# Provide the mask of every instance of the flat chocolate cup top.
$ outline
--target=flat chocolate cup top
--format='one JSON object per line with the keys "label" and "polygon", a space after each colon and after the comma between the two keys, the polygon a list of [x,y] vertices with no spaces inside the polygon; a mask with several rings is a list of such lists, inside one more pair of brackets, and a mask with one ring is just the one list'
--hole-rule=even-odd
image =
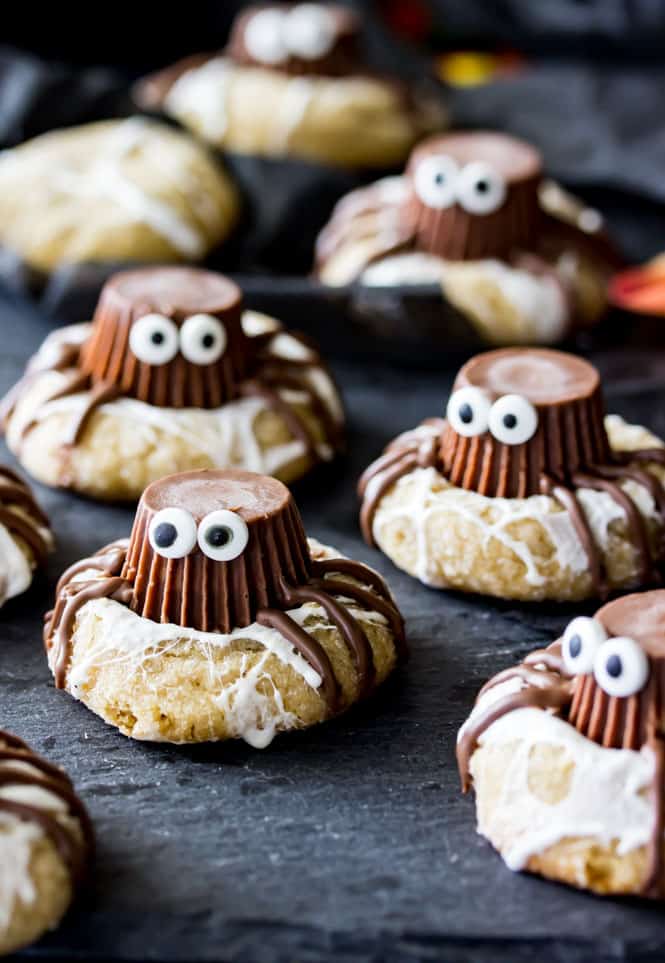
{"label": "flat chocolate cup top", "polygon": [[199,470],[166,477],[151,484],[142,495],[142,504],[153,513],[168,507],[185,508],[198,522],[210,513],[219,509],[227,509],[241,516],[248,525],[258,521],[262,521],[284,510],[292,498],[287,487],[276,479],[240,470]]}
{"label": "flat chocolate cup top", "polygon": [[234,283],[224,276],[202,269],[173,266],[161,268],[149,267],[119,272],[108,281],[105,287],[105,295],[118,295],[124,304],[128,302],[139,303],[153,311],[169,315],[228,312],[238,307],[242,299],[241,291]]}
{"label": "flat chocolate cup top", "polygon": [[540,177],[542,173],[542,158],[538,150],[526,142],[502,133],[487,131],[474,131],[432,137],[425,140],[413,150],[409,163],[410,170],[425,157],[438,154],[449,156],[460,166],[477,161],[482,161],[489,164],[502,175],[508,183]]}
{"label": "flat chocolate cup top", "polygon": [[460,370],[455,383],[456,389],[470,384],[485,391],[492,397],[513,393],[522,395],[535,405],[562,404],[590,397],[600,386],[599,374],[594,367],[579,357],[553,350],[528,348],[511,348],[487,352],[474,357]]}
{"label": "flat chocolate cup top", "polygon": [[665,658],[665,588],[644,593],[634,593],[615,600],[605,605],[596,613],[595,618],[601,622],[610,637],[627,636],[637,641],[647,654],[654,658]]}

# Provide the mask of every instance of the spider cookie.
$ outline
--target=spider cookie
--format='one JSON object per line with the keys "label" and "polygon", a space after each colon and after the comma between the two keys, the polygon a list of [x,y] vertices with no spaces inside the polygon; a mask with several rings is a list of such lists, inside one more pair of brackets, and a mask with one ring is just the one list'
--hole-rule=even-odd
{"label": "spider cookie", "polygon": [[199,471],[170,476],[152,484],[143,494],[129,541],[117,542],[65,571],[57,587],[55,609],[46,616],[45,637],[48,658],[57,684],[125,734],[137,739],[179,743],[240,738],[258,748],[268,745],[278,731],[308,727],[337,714],[373,690],[393,670],[404,645],[403,621],[382,578],[372,570],[306,538],[298,510],[287,488],[276,479],[240,471]]}
{"label": "spider cookie", "polygon": [[446,118],[441,107],[423,99],[394,79],[374,75],[363,61],[360,20],[350,8],[336,4],[300,3],[251,6],[237,16],[226,50],[217,55],[193,56],[141,82],[137,89],[137,98],[144,107],[160,108],[217,147],[243,154],[299,157],[330,164],[352,167],[387,167],[402,162],[414,142],[423,134],[441,128]]}
{"label": "spider cookie", "polygon": [[239,208],[237,191],[222,168],[191,138],[162,124],[135,117],[49,132],[0,155],[0,245],[20,256],[23,261],[42,272],[51,272],[63,263],[130,261],[199,261],[223,240],[233,228]]}
{"label": "spider cookie", "polygon": [[117,274],[104,286],[92,323],[66,327],[51,334],[28,364],[26,374],[5,399],[3,409],[7,441],[27,470],[47,484],[69,488],[100,499],[137,499],[149,482],[175,470],[212,467],[239,467],[269,473],[291,482],[319,461],[331,459],[341,446],[343,413],[337,390],[316,349],[266,316],[243,310],[241,291],[227,278],[201,269],[174,267],[138,269]]}
{"label": "spider cookie", "polygon": [[363,475],[359,488],[362,500],[361,522],[366,541],[379,546],[398,566],[429,585],[522,600],[578,600],[659,582],[662,570],[665,499],[665,446],[642,426],[629,425],[617,416],[605,416],[599,373],[583,359],[550,349],[500,349],[475,356],[459,371],[444,419],[434,418],[395,439]]}
{"label": "spider cookie", "polygon": [[541,155],[533,146],[504,134],[485,132],[453,133],[429,139],[415,147],[403,176],[388,178],[352,192],[339,202],[317,242],[317,274],[328,285],[358,283],[382,286],[441,283],[446,298],[469,319],[483,337],[493,343],[550,343],[562,338],[576,324],[592,323],[606,307],[605,287],[616,258],[603,230],[601,215],[576,201],[556,185],[544,180]]}
{"label": "spider cookie", "polygon": [[87,878],[94,844],[91,825],[85,809],[64,772],[35,753],[21,739],[0,730],[0,902],[0,952],[3,956],[31,943],[58,925],[72,901],[77,887]]}
{"label": "spider cookie", "polygon": [[0,466],[0,606],[10,599],[21,594],[30,586],[35,569],[42,566],[53,547],[53,538],[48,520],[36,501],[29,487],[15,472],[4,466]]}
{"label": "spider cookie", "polygon": [[661,899],[665,894],[664,852],[665,694],[665,590],[625,596],[602,607],[594,618],[577,617],[569,624],[561,640],[526,657],[520,665],[499,673],[485,685],[458,737],[458,760],[464,790],[472,783],[475,788],[479,831],[498,850],[511,870],[524,869],[598,893],[639,894]]}

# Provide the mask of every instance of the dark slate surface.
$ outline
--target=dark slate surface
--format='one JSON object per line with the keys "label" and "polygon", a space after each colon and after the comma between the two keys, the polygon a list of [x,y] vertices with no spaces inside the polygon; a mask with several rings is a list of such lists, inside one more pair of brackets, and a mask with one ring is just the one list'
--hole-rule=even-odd
{"label": "dark slate surface", "polygon": [[[661,910],[636,902],[606,901],[509,871],[474,830],[474,804],[459,794],[453,740],[482,680],[539,644],[548,643],[563,626],[574,609],[547,605],[529,608],[431,591],[396,571],[386,559],[365,547],[357,534],[354,479],[392,434],[441,409],[450,382],[447,374],[420,375],[338,366],[352,419],[352,456],[347,464],[300,485],[296,492],[309,532],[385,572],[407,617],[412,661],[378,696],[337,721],[300,734],[284,735],[263,753],[238,745],[173,748],[129,742],[53,686],[40,646],[40,621],[62,567],[130,529],[130,510],[96,505],[62,493],[38,491],[54,522],[59,544],[46,577],[0,612],[0,721],[67,768],[91,811],[98,832],[99,850],[95,884],[61,929],[26,954],[29,958],[152,961],[400,961],[433,960],[480,961],[664,959],[665,939]],[[607,357],[601,363],[615,374],[610,407],[665,433],[665,369],[656,358]],[[0,300],[0,388],[8,387],[47,328],[36,316]]]}

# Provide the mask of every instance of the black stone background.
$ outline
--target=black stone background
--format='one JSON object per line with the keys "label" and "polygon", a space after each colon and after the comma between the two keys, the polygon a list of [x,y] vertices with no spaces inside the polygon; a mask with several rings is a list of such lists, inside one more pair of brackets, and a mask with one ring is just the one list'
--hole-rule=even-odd
{"label": "black stone background", "polygon": [[[556,636],[577,608],[553,605],[525,606],[429,590],[395,569],[383,556],[363,545],[357,530],[354,482],[362,468],[392,435],[441,410],[450,384],[449,374],[409,374],[385,367],[346,364],[336,365],[351,417],[351,459],[300,484],[295,491],[309,533],[379,568],[388,578],[407,619],[413,658],[373,699],[339,719],[302,733],[283,735],[262,753],[241,744],[181,748],[130,742],[52,685],[40,643],[41,615],[50,604],[56,578],[65,566],[129,530],[133,511],[39,488],[39,495],[54,524],[59,546],[45,577],[38,577],[28,593],[0,610],[0,722],[69,770],[94,819],[100,842],[94,884],[61,928],[24,955],[34,959],[152,961],[387,961],[662,960],[665,949],[662,909],[632,901],[604,900],[512,872],[475,832],[473,801],[460,795],[454,757],[455,734],[483,680]],[[665,434],[665,364],[645,354],[598,359],[609,377],[610,408]],[[0,300],[0,390],[11,386],[48,326],[30,307]]]}

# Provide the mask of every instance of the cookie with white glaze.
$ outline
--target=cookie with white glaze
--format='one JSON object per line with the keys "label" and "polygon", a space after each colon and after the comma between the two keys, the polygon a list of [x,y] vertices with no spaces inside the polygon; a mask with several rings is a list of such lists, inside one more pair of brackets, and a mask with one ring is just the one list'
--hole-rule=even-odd
{"label": "cookie with white glaze", "polygon": [[37,502],[30,488],[20,476],[6,466],[0,466],[0,606],[10,599],[22,594],[31,584],[35,570],[43,566],[54,543],[48,519]]}
{"label": "cookie with white glaze", "polygon": [[32,268],[49,273],[64,263],[127,261],[150,262],[199,262],[231,232],[239,211],[238,192],[226,173],[194,139],[165,125],[137,117],[48,132],[0,155],[0,245],[17,255]]}
{"label": "cookie with white glaze", "polygon": [[315,345],[283,329],[276,320],[244,309],[240,290],[226,277],[194,267],[138,268],[112,276],[102,291],[92,324],[73,325],[53,332],[30,361],[24,377],[7,395],[2,410],[8,445],[31,474],[46,484],[68,488],[96,498],[136,500],[149,483],[176,470],[217,467],[238,467],[271,474],[290,482],[317,464],[332,459],[342,446],[344,415],[337,389]]}
{"label": "cookie with white glaze", "polygon": [[316,243],[317,277],[330,286],[357,283],[374,286],[440,284],[447,300],[466,316],[484,340],[496,344],[555,343],[577,326],[589,324],[598,319],[606,307],[605,284],[618,259],[605,233],[601,216],[544,178],[541,155],[533,146],[502,133],[466,132],[432,137],[414,148],[403,176],[384,179],[347,195],[338,204]]}
{"label": "cookie with white glaze", "polygon": [[406,88],[401,82],[372,73],[362,59],[360,20],[350,8],[335,4],[303,3],[295,4],[268,4],[246,8],[235,20],[227,47],[220,54],[192,56],[140,82],[135,93],[142,107],[159,108],[214,145],[238,153],[277,157],[292,156],[344,167],[388,167],[402,162],[417,138],[445,126],[444,108]]}
{"label": "cookie with white glaze", "polygon": [[375,689],[392,672],[404,650],[403,620],[383,579],[372,570],[306,538],[298,511],[289,490],[276,479],[240,471],[199,471],[170,476],[152,484],[141,498],[130,538],[76,563],[63,575],[57,587],[55,608],[46,615],[45,638],[48,660],[57,684],[123,733],[135,739],[184,743],[240,738],[258,748],[268,745],[277,732],[305,728],[338,714]]}
{"label": "cookie with white glaze", "polygon": [[567,627],[561,639],[545,649],[531,652],[520,665],[500,672],[482,688],[470,717],[459,731],[457,752],[463,789],[475,788],[479,831],[498,850],[511,870],[523,869],[602,894],[633,894],[662,899],[665,894],[664,850],[665,760],[665,591],[659,590],[624,597],[601,608],[593,618],[577,617]]}
{"label": "cookie with white glaze", "polygon": [[584,359],[549,349],[514,348],[487,352],[472,359],[459,371],[444,419],[435,417],[395,439],[364,474],[360,483],[361,523],[366,540],[382,549],[400,567],[428,585],[521,600],[577,600],[659,583],[663,567],[663,534],[665,530],[665,446],[643,427],[627,425],[619,416],[605,416],[599,373]]}
{"label": "cookie with white glaze", "polygon": [[94,843],[89,818],[69,779],[63,771],[34,752],[21,739],[0,730],[0,898],[0,954],[4,956],[31,943],[58,925],[70,905],[78,887],[88,876]]}

